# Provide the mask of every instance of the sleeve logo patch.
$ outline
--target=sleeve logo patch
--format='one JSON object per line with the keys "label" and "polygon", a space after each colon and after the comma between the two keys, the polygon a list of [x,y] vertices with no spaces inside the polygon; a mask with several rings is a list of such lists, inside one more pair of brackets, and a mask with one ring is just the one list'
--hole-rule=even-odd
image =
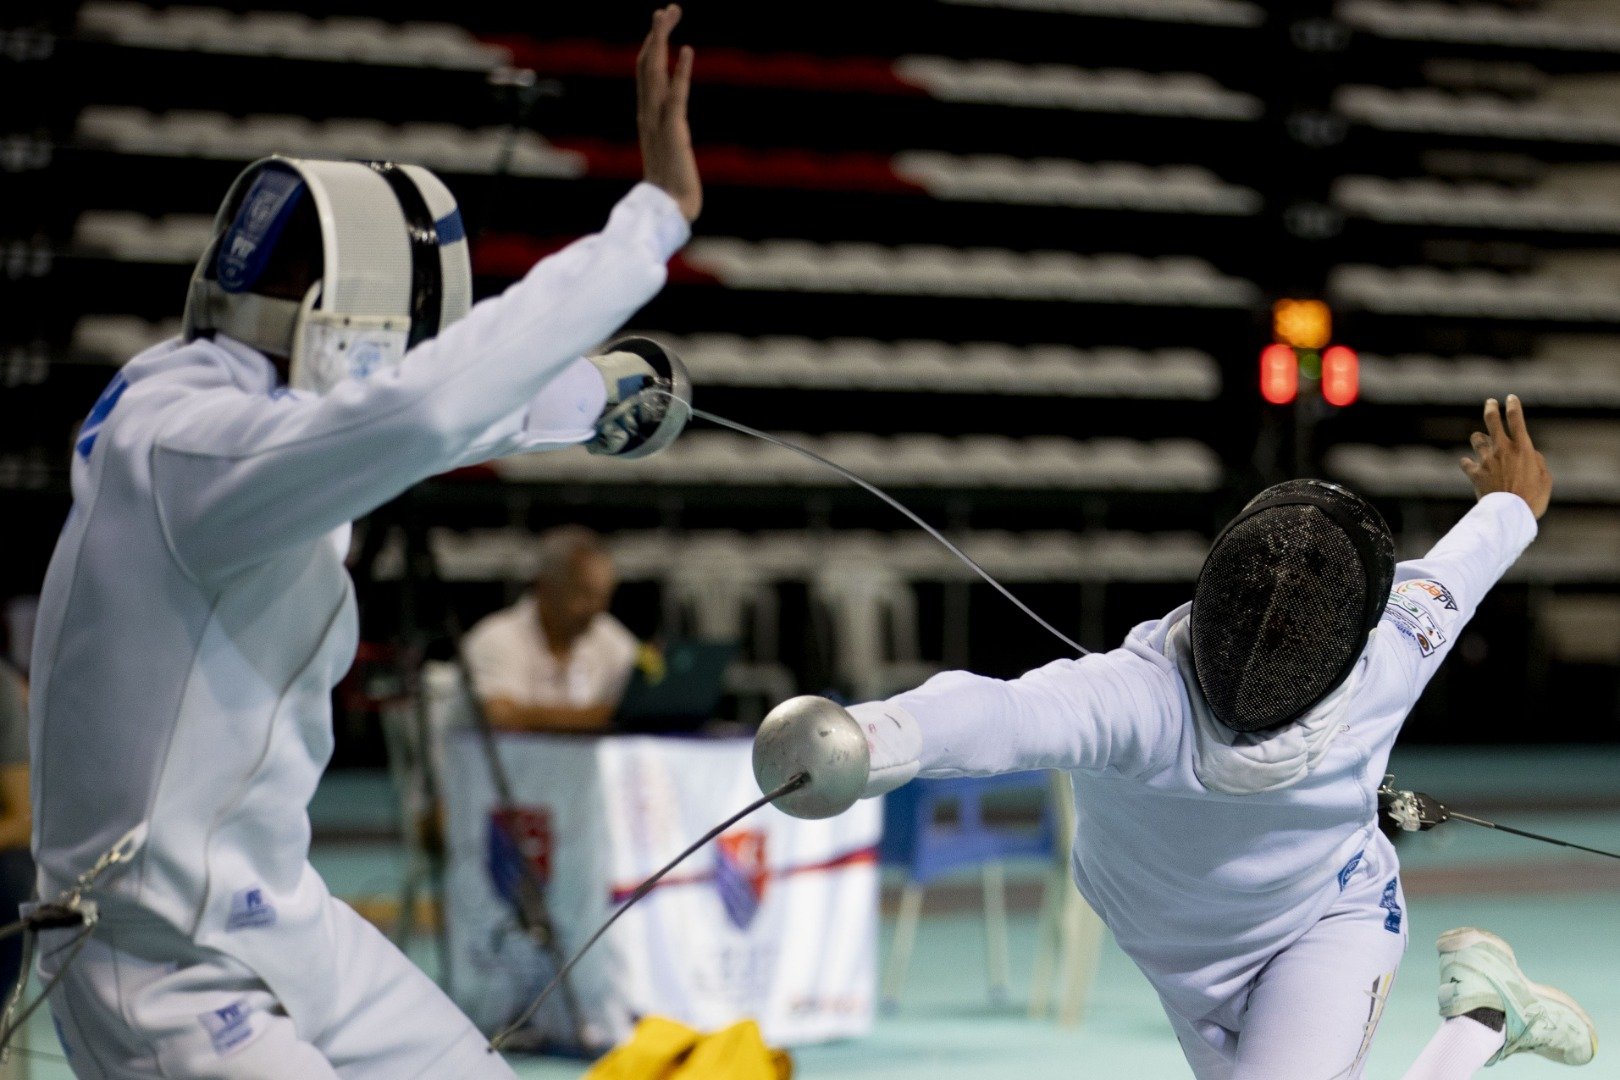
{"label": "sleeve logo patch", "polygon": [[1447,639],[1434,617],[1427,608],[1397,592],[1391,596],[1386,606],[1386,615],[1394,620],[1397,628],[1406,636],[1418,644],[1422,656],[1428,657],[1445,645]]}
{"label": "sleeve logo patch", "polygon": [[1457,611],[1458,607],[1452,595],[1447,588],[1438,582],[1431,579],[1416,579],[1403,582],[1395,587],[1394,593],[1420,600],[1425,597],[1442,605],[1446,610]]}

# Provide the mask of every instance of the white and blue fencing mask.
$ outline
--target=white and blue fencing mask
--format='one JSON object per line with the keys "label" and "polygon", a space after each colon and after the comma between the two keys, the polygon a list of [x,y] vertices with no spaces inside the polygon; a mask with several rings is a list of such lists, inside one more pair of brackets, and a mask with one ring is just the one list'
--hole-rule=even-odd
{"label": "white and blue fencing mask", "polygon": [[[214,238],[193,276],[182,328],[187,341],[217,330],[265,353],[290,359],[290,384],[322,394],[344,378],[364,376],[398,362],[407,351],[466,314],[471,304],[472,279],[467,240],[455,198],[435,175],[421,166],[380,162],[310,160],[276,156],[253,163],[236,179],[216,218]],[[312,202],[320,233],[320,275],[300,301],[255,293],[289,221],[305,200]]]}

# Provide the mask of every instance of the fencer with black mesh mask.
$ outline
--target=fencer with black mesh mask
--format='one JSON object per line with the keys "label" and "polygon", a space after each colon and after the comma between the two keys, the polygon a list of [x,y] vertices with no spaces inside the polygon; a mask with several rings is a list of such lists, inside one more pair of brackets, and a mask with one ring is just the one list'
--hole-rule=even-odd
{"label": "fencer with black mesh mask", "polygon": [[1272,486],[1253,499],[1216,539],[1197,578],[1188,631],[1197,686],[1214,717],[1236,732],[1269,730],[1297,719],[1346,681],[1378,623],[1393,582],[1395,567],[1393,536],[1378,510],[1348,489],[1321,480],[1298,480]]}
{"label": "fencer with black mesh mask", "polygon": [[[1396,564],[1389,527],[1367,501],[1335,484],[1303,479],[1269,488],[1249,503],[1214,541],[1189,603],[1133,629],[1119,649],[1049,663],[1011,681],[949,671],[895,698],[851,707],[871,749],[866,797],[891,790],[910,779],[1062,769],[1071,780],[1078,821],[1071,863],[1078,888],[1156,990],[1198,1080],[1353,1080],[1360,1075],[1409,931],[1396,852],[1377,827],[1377,791],[1402,723],[1486,594],[1533,539],[1551,483],[1525,433],[1521,445],[1505,430],[1493,400],[1485,412],[1494,437],[1475,444],[1483,462],[1464,466],[1481,498],[1423,558]],[[1533,1033],[1493,1030],[1474,1016],[1445,1012],[1447,1019],[1408,1080],[1461,1080],[1492,1057],[1527,1049],[1576,1064],[1592,1055],[1591,1031],[1573,1012]],[[1476,1058],[1451,1054],[1447,1040],[1469,1041]],[[1518,402],[1509,399],[1509,424],[1525,429]]]}

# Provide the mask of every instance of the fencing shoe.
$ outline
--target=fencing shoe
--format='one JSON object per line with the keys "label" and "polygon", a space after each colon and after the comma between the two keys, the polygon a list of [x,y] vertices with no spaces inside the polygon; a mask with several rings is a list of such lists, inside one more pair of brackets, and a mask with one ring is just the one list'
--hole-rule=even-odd
{"label": "fencing shoe", "polygon": [[1499,936],[1470,927],[1446,931],[1438,940],[1441,980],[1438,999],[1442,1016],[1449,1019],[1481,1009],[1498,1010],[1505,1016],[1504,1045],[1486,1064],[1494,1064],[1513,1054],[1526,1050],[1562,1064],[1581,1065],[1591,1061],[1598,1047],[1594,1023],[1574,1000],[1557,989],[1529,981],[1518,968],[1512,948]]}
{"label": "fencing shoe", "polygon": [[690,417],[691,385],[684,363],[672,351],[647,338],[629,337],[611,343],[603,354],[589,357],[602,376],[607,389],[607,401],[596,423],[597,436],[585,444],[590,453],[636,458],[650,456],[670,444],[684,428]]}

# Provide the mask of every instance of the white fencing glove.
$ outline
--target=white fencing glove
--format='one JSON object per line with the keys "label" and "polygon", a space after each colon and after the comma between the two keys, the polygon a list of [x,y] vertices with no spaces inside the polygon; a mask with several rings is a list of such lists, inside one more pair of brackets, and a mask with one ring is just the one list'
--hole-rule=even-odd
{"label": "white fencing glove", "polygon": [[892,791],[914,778],[919,771],[922,740],[919,723],[908,711],[890,702],[873,702],[853,706],[848,711],[857,721],[866,737],[870,753],[868,781],[860,797],[870,798]]}

